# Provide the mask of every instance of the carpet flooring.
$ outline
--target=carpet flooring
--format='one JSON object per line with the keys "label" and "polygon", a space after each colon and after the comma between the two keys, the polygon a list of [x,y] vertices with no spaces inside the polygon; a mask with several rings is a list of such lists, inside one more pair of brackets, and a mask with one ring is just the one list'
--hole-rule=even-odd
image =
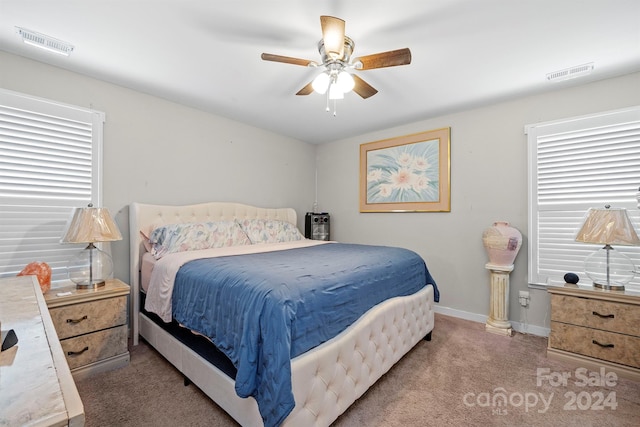
{"label": "carpet flooring", "polygon": [[[335,427],[377,426],[394,427],[433,426],[640,426],[640,383],[619,378],[610,372],[595,372],[547,359],[545,353],[547,338],[516,333],[512,338],[486,333],[483,324],[437,314],[432,342],[421,341],[334,423]],[[85,407],[86,427],[117,426],[191,426],[228,427],[239,425],[194,385],[184,386],[182,375],[147,344],[143,342],[131,349],[131,363],[127,367],[99,374],[76,383]]]}

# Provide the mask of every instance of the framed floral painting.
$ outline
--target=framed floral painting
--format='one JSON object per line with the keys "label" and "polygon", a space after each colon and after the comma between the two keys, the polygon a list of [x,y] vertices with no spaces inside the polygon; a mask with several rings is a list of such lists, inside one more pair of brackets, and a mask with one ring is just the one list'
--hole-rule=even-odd
{"label": "framed floral painting", "polygon": [[425,132],[362,144],[360,148],[360,212],[450,212],[450,127]]}

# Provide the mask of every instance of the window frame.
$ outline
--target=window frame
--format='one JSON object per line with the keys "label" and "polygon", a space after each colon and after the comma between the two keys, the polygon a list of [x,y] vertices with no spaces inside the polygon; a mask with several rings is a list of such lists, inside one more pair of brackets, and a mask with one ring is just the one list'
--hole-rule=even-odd
{"label": "window frame", "polygon": [[[18,116],[24,112],[25,116],[44,117],[43,121],[37,121],[38,125],[48,124],[48,117],[55,121],[59,119],[65,122],[77,122],[90,129],[90,160],[84,162],[84,167],[90,167],[90,195],[71,198],[59,205],[50,202],[46,203],[47,196],[41,196],[45,203],[38,203],[38,196],[31,199],[12,194],[10,190],[0,197],[0,207],[11,207],[17,210],[23,209],[31,212],[31,205],[34,211],[34,227],[39,224],[37,215],[49,212],[52,218],[46,225],[52,229],[48,234],[62,236],[67,221],[75,207],[82,207],[90,203],[96,206],[102,206],[103,145],[105,113],[89,108],[85,108],[0,88],[0,106],[6,114],[4,117],[0,116],[0,133],[4,130],[5,142],[9,147],[13,136],[21,137],[29,125],[22,127],[18,124],[15,136],[11,127],[15,125]],[[53,270],[52,285],[54,287],[68,281],[66,274],[66,263],[62,258],[69,259],[86,245],[60,244],[60,251],[50,251],[58,254],[47,254],[45,250],[15,250],[20,246],[16,244],[13,256],[27,264],[28,254],[33,254],[33,261],[49,262]],[[56,244],[51,236],[47,238],[33,232],[30,238],[29,231],[17,231],[18,236],[8,240],[25,240],[35,239],[36,243],[50,248]],[[17,261],[0,270],[0,277],[14,276],[20,269]],[[12,250],[10,241],[6,246],[0,248],[6,251]],[[0,144],[4,136],[0,134]],[[34,140],[38,137],[31,137],[27,139]],[[39,183],[47,181],[44,177]],[[9,174],[14,169],[8,168]],[[9,252],[5,252],[5,256],[9,256]],[[46,141],[44,135],[41,141]],[[49,141],[52,146],[56,143]],[[6,215],[10,215],[9,208]]]}
{"label": "window frame", "polygon": [[[640,236],[640,202],[636,198],[640,184],[640,105],[627,108],[552,121],[526,125],[528,162],[528,287],[544,289],[549,285],[560,285],[564,283],[564,272],[575,272],[580,278],[579,285],[591,286],[591,281],[584,272],[584,259],[600,246],[575,242],[574,237],[581,225],[588,208],[599,207],[609,204],[613,207],[626,209],[636,231]],[[570,152],[574,157],[554,165],[551,161],[544,165],[545,160],[540,160],[541,144],[569,141],[580,148]],[[595,167],[587,172],[573,172],[574,163],[587,162],[578,155],[594,149],[588,144],[592,143],[602,151],[606,144],[624,140],[619,135],[624,130],[629,132],[628,141],[618,144],[616,148],[590,154]],[[584,176],[585,182],[583,188],[562,189],[562,183],[552,189],[548,182],[541,184],[548,189],[541,189],[540,176],[557,176],[560,168],[566,169],[567,181]],[[630,257],[635,266],[636,275],[625,289],[640,291],[640,246],[614,246],[615,249]],[[608,153],[622,151],[618,146],[628,147],[633,171],[618,172],[622,169],[616,162],[606,160]],[[606,167],[615,173],[600,175],[594,172],[598,166]],[[539,201],[546,190],[548,198],[546,202]],[[555,231],[551,226],[541,225],[543,221],[554,223]],[[542,254],[554,260],[545,264]],[[538,172],[547,166],[549,172]],[[602,191],[592,191],[598,187],[603,187]],[[615,189],[605,190],[607,184]],[[541,243],[542,239],[551,243]],[[566,270],[560,269],[565,264]],[[556,260],[558,265],[553,269]]]}

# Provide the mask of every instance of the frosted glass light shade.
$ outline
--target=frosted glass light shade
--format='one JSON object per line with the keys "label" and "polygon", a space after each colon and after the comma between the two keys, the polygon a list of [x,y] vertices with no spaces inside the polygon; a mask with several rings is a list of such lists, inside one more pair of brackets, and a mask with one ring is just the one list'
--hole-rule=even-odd
{"label": "frosted glass light shade", "polygon": [[347,93],[351,91],[355,86],[355,82],[351,74],[345,71],[341,71],[338,75],[337,82],[338,86],[339,86],[343,93]]}
{"label": "frosted glass light shade", "polygon": [[314,91],[320,94],[325,94],[329,86],[329,84],[330,78],[328,74],[324,72],[320,74],[313,80],[312,85]]}
{"label": "frosted glass light shade", "polygon": [[329,88],[329,99],[332,100],[340,99],[344,99],[344,94],[343,92],[337,83],[331,83],[330,87]]}

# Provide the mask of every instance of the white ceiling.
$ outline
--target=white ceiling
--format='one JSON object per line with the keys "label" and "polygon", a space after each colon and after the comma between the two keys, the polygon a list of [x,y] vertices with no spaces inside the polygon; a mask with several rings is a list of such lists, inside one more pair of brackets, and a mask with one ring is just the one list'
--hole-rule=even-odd
{"label": "white ceiling", "polygon": [[[640,70],[640,1],[636,0],[293,0],[154,0],[0,0],[0,49],[220,115],[312,143],[327,142],[519,96],[580,84]],[[337,104],[337,117],[325,112],[326,101],[324,95],[295,96],[320,70],[260,60],[262,52],[320,61],[316,43],[321,39],[320,15],[333,15],[346,20],[346,34],[355,41],[354,57],[407,47],[413,52],[411,65],[356,72],[380,92],[366,101],[352,92]],[[16,25],[72,43],[75,51],[67,58],[25,45],[16,32]],[[563,82],[548,82],[545,74],[591,62],[596,66],[591,75]]]}

